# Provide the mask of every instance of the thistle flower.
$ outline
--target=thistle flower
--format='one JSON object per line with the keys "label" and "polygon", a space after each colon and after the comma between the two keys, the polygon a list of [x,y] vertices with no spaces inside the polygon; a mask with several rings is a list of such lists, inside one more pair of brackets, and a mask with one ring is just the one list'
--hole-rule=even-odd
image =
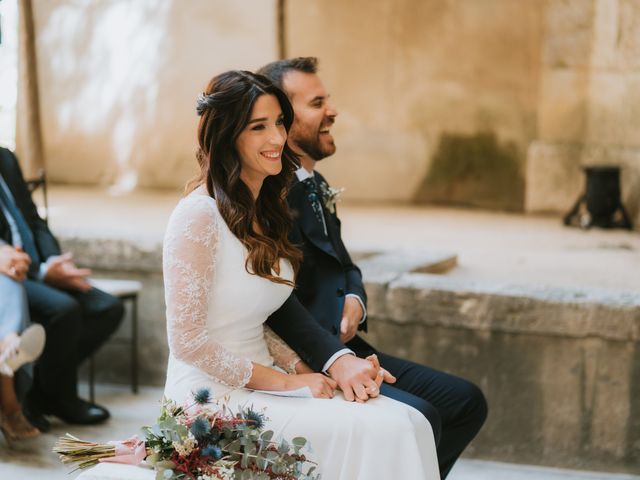
{"label": "thistle flower", "polygon": [[203,456],[213,457],[215,460],[219,460],[222,456],[223,455],[222,451],[218,446],[214,445],[209,445],[201,450],[202,457]]}
{"label": "thistle flower", "polygon": [[211,432],[211,428],[209,423],[206,418],[202,417],[197,417],[190,427],[190,431],[194,438],[200,442],[206,438]]}
{"label": "thistle flower", "polygon": [[201,388],[194,392],[193,393],[192,391],[194,400],[197,404],[204,405],[210,403],[212,399],[210,390],[207,388]]}
{"label": "thistle flower", "polygon": [[252,406],[246,409],[242,416],[245,420],[249,421],[251,426],[257,429],[262,429],[266,422],[265,414],[255,411]]}

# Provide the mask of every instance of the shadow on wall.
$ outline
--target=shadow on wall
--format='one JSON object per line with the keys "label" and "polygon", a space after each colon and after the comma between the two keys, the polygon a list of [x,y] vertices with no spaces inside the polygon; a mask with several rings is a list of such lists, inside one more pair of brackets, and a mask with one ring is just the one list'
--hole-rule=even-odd
{"label": "shadow on wall", "polygon": [[635,168],[630,164],[623,167],[623,186],[622,184],[623,194],[622,202],[630,217],[635,230],[640,230],[640,175],[636,174],[638,167]]}
{"label": "shadow on wall", "polygon": [[481,132],[473,135],[450,134],[444,133],[441,137],[430,168],[413,197],[414,202],[471,206],[512,211],[523,211],[525,190],[523,158],[514,142],[499,143],[494,132]]}

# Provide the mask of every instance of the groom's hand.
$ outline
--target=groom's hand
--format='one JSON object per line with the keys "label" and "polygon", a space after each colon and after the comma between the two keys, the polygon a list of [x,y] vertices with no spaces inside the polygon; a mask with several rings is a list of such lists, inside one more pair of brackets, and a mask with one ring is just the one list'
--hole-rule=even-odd
{"label": "groom's hand", "polygon": [[342,343],[346,343],[352,339],[353,339],[357,332],[358,327],[363,317],[363,311],[360,302],[355,297],[349,296],[345,299],[342,316],[340,330],[340,339]]}
{"label": "groom's hand", "polygon": [[394,376],[380,365],[379,360],[376,354],[372,354],[365,359],[370,362],[376,369],[378,373],[376,381],[378,388],[383,382],[390,383],[395,383],[397,380],[395,376]]}
{"label": "groom's hand", "polygon": [[337,383],[347,401],[354,401],[365,402],[371,397],[376,397],[379,393],[378,385],[376,382],[378,372],[372,363],[367,360],[362,359],[350,354],[339,357],[329,368],[328,373]]}

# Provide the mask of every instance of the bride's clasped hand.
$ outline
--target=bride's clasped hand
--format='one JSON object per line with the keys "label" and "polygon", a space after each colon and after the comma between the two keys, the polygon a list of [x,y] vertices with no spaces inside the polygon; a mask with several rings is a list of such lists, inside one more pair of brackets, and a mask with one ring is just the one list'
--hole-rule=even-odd
{"label": "bride's clasped hand", "polygon": [[[313,396],[317,398],[333,398],[336,389],[342,390],[345,400],[362,403],[379,395],[382,382],[395,383],[395,377],[381,367],[376,355],[372,354],[363,361],[354,356],[346,355],[339,358],[329,370],[329,377],[315,373],[308,365],[301,361],[297,363],[295,369],[297,375],[291,376],[287,386],[292,390],[306,386],[310,388]],[[329,394],[326,389],[327,386],[332,390]],[[339,381],[333,378],[334,375],[341,380]],[[319,380],[318,375],[323,378]]]}

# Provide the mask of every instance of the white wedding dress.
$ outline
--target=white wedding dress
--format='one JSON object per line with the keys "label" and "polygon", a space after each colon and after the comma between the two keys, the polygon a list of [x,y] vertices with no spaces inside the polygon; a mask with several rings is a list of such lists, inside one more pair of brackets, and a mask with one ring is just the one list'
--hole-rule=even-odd
{"label": "white wedding dress", "polygon": [[[264,323],[268,316],[283,304],[291,292],[292,288],[248,273],[245,267],[247,250],[229,229],[218,211],[216,203],[201,187],[181,200],[171,216],[165,237],[163,263],[168,333],[170,351],[165,392],[166,397],[179,402],[188,401],[195,390],[207,386],[218,399],[226,395],[231,407],[248,404],[259,410],[264,408],[268,420],[266,428],[287,439],[302,435],[310,442],[311,451],[307,456],[318,464],[323,480],[334,480],[439,479],[435,442],[430,424],[418,411],[400,402],[381,396],[362,404],[345,401],[341,395],[328,399],[278,397],[244,388],[252,374],[252,362],[290,372],[298,358]],[[288,261],[280,261],[280,277],[291,280],[294,274]]]}

